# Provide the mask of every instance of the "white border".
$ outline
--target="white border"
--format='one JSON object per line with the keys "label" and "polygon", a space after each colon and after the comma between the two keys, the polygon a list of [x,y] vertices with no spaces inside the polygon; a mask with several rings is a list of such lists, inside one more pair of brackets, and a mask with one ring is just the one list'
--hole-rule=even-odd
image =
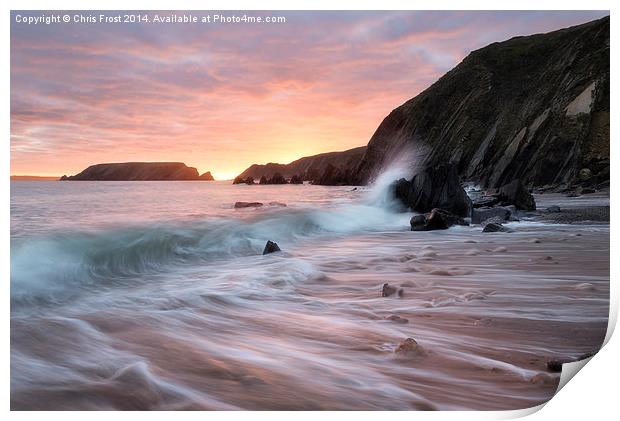
{"label": "white border", "polygon": [[[2,324],[3,348],[2,383],[3,412],[8,413],[10,388],[9,319],[10,300],[8,292],[10,243],[8,234],[10,221],[9,217],[10,119],[10,70],[9,60],[10,42],[10,10],[40,9],[45,10],[117,9],[124,10],[172,9],[177,10],[345,10],[580,10],[610,10],[613,22],[611,26],[612,69],[616,68],[617,54],[614,49],[618,39],[615,27],[615,1],[590,0],[586,2],[573,0],[535,0],[507,1],[471,0],[466,2],[456,0],[426,1],[388,0],[376,1],[360,0],[353,2],[329,0],[299,0],[295,1],[271,0],[258,1],[240,0],[198,2],[189,0],[161,1],[98,0],[94,1],[59,0],[50,2],[28,0],[18,1],[4,1],[5,13],[2,18],[8,25],[2,25],[3,67],[3,116],[2,123],[6,141],[0,162],[1,169],[5,175],[0,184],[2,195],[5,199],[0,218],[5,233],[2,241],[3,301],[5,317]],[[309,412],[221,412],[205,414],[201,412],[168,414],[159,412],[141,413],[115,413],[114,418],[147,417],[151,419],[166,419],[170,417],[197,418],[206,416],[224,420],[234,420],[239,418],[268,419],[287,419],[291,417],[302,419],[313,419],[317,416],[330,418],[373,419],[388,416],[391,420],[418,419],[451,419],[468,420],[516,418],[536,411],[529,419],[560,419],[564,420],[609,419],[618,414],[617,387],[618,361],[613,357],[620,355],[617,337],[613,339],[587,364],[588,368],[581,372],[570,382],[540,411],[530,410],[498,412],[449,412],[427,413],[393,412],[346,412],[342,413],[326,412],[317,413]],[[611,236],[612,255],[610,273],[612,281],[610,325],[607,341],[617,319],[618,301],[617,281],[613,281],[618,273],[617,257],[618,231],[612,223]],[[36,413],[12,412],[8,415],[13,419],[47,418],[80,419],[86,415],[90,418],[101,419],[109,417],[104,411],[85,414],[80,412],[40,412]],[[618,187],[618,173],[612,165],[611,177],[612,199],[614,203]],[[617,98],[612,89],[611,110],[617,110]],[[612,116],[612,138],[617,138],[618,132],[615,120]],[[617,142],[611,142],[611,156],[617,156]],[[615,86],[616,77],[612,70],[611,86]],[[616,220],[617,210],[612,208],[612,220]]]}

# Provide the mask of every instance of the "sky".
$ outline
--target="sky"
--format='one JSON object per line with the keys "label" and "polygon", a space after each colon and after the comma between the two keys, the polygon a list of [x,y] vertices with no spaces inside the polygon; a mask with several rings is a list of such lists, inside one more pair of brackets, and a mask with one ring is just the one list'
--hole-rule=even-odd
{"label": "sky", "polygon": [[[241,23],[88,23],[28,24],[17,22],[17,16],[40,16],[43,12],[12,12],[11,19],[11,174],[50,175],[76,174],[91,164],[107,162],[150,161],[178,161],[197,168],[200,172],[211,171],[217,179],[231,179],[253,163],[288,162],[303,156],[365,145],[385,116],[393,109],[425,89],[463,59],[471,51],[515,36],[546,32],[608,16],[607,11],[390,12],[247,12],[248,16],[285,16],[286,23],[260,24]],[[66,12],[72,17],[79,13],[98,19],[99,12]],[[167,17],[173,12],[149,12],[150,22],[156,13]],[[223,16],[243,16],[243,12],[222,12]],[[199,19],[214,12],[192,12]],[[120,14],[107,11],[108,17]]]}

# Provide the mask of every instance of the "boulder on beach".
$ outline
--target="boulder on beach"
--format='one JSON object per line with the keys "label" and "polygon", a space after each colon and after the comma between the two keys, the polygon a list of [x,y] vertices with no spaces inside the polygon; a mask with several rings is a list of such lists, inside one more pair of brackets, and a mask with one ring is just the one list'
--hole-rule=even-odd
{"label": "boulder on beach", "polygon": [[500,223],[491,222],[491,223],[486,224],[482,232],[484,233],[495,232],[512,232],[512,230],[504,226]]}
{"label": "boulder on beach", "polygon": [[435,166],[429,166],[417,174],[409,181],[403,178],[394,182],[391,186],[392,193],[407,207],[416,212],[429,212],[435,208],[443,209],[458,216],[469,217],[472,205],[471,201],[460,183],[457,168],[451,164],[442,164]]}
{"label": "boulder on beach", "polygon": [[394,352],[398,353],[411,354],[420,353],[422,350],[419,344],[412,338],[408,338],[401,342]]}
{"label": "boulder on beach", "polygon": [[506,221],[510,220],[512,213],[510,209],[503,207],[499,207],[485,208],[473,208],[472,213],[471,220],[472,224],[480,224],[490,219],[496,219],[500,221]]}
{"label": "boulder on beach", "polygon": [[266,244],[262,254],[264,255],[272,253],[281,251],[281,250],[278,245],[278,244],[270,240],[268,240]]}
{"label": "boulder on beach", "polygon": [[462,218],[443,209],[438,209],[436,208],[431,210],[428,214],[416,215],[410,219],[411,231],[420,231],[441,230],[446,229],[454,225],[468,225],[468,223]]}
{"label": "boulder on beach", "polygon": [[502,186],[499,190],[498,197],[501,203],[505,205],[514,205],[517,209],[531,211],[536,210],[536,204],[533,196],[523,184],[520,179],[516,179]]}
{"label": "boulder on beach", "polygon": [[258,207],[262,207],[263,205],[263,203],[259,202],[236,202],[234,206],[235,209],[241,208]]}

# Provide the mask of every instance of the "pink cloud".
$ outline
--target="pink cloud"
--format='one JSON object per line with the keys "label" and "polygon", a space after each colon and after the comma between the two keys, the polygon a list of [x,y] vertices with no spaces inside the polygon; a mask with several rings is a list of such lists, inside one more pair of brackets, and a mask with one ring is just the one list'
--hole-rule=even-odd
{"label": "pink cloud", "polygon": [[11,173],[54,174],[76,173],[88,165],[104,161],[147,160],[176,160],[214,172],[239,172],[254,162],[290,160],[307,154],[344,149],[365,144],[384,115],[425,88],[465,57],[468,51],[514,36],[556,29],[604,16],[604,12],[286,12],[288,23],[280,25],[194,26],[157,26],[55,25],[32,27],[13,24],[11,38]]}

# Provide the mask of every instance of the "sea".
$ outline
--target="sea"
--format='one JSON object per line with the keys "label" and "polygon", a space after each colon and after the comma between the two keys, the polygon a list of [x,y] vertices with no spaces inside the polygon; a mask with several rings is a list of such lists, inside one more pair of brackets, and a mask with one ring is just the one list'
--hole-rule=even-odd
{"label": "sea", "polygon": [[[560,374],[547,369],[548,359],[572,359],[599,349],[606,334],[609,310],[609,224],[551,224],[527,217],[509,224],[513,233],[483,233],[480,226],[457,226],[444,231],[410,232],[411,215],[390,197],[388,185],[396,176],[388,173],[372,186],[232,185],[230,181],[200,182],[105,182],[11,181],[11,346],[11,410],[495,410],[528,408],[548,401],[556,391]],[[276,242],[283,251],[262,255],[267,240]],[[264,203],[263,207],[235,209],[237,201]],[[556,204],[557,199],[537,195],[538,206]],[[402,292],[385,297],[381,294],[385,283]],[[416,341],[413,349],[398,348],[408,337]]]}

